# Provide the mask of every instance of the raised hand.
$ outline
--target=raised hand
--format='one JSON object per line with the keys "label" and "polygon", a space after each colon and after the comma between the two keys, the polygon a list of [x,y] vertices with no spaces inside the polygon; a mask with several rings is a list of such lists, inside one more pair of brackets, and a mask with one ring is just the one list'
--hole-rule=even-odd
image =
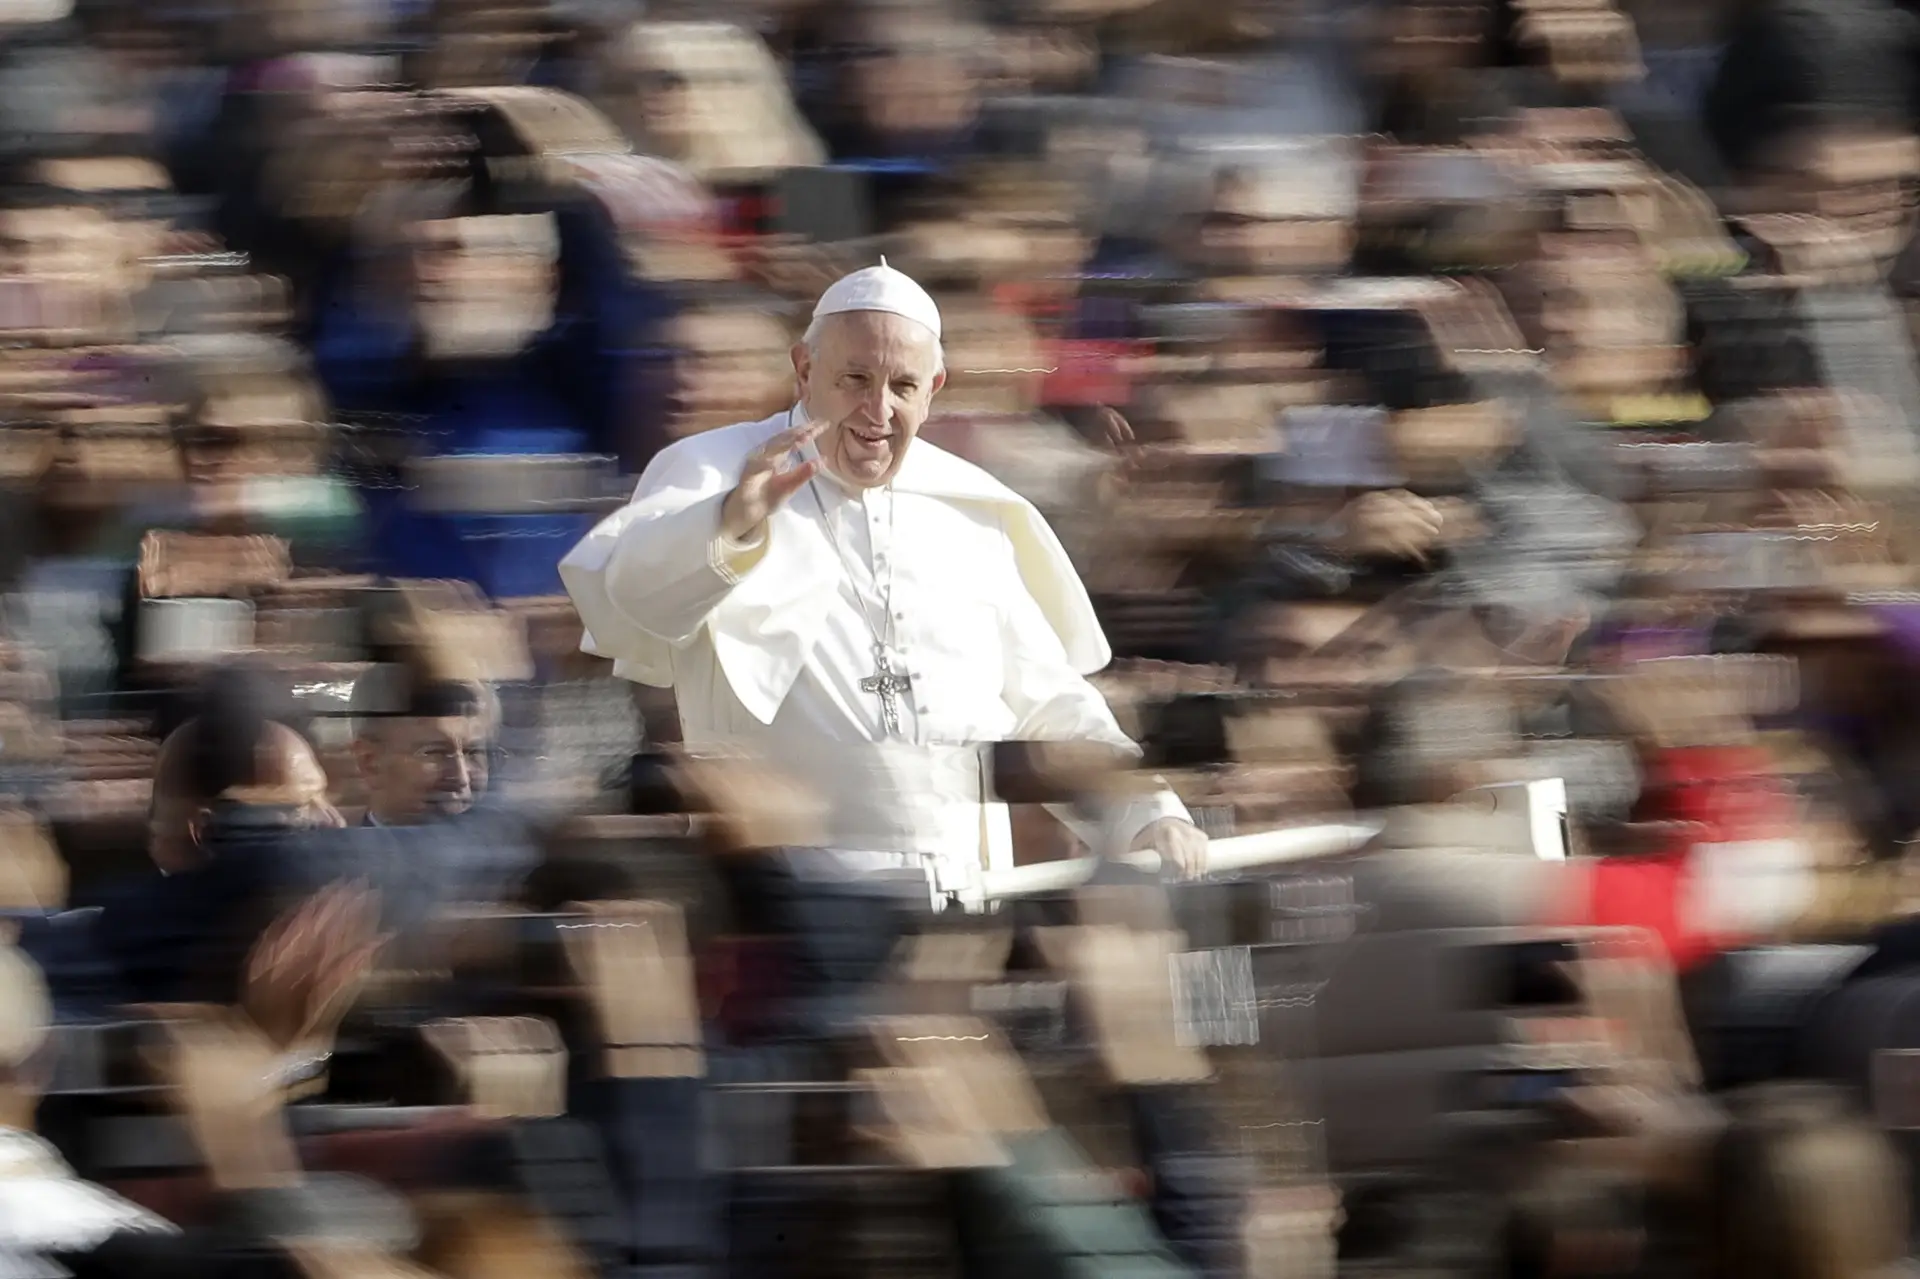
{"label": "raised hand", "polygon": [[723,503],[721,529],[724,535],[735,542],[757,542],[768,517],[811,479],[819,465],[813,460],[794,460],[792,453],[817,437],[829,423],[809,422],[777,433],[749,457],[739,482]]}
{"label": "raised hand", "polygon": [[249,956],[241,1004],[252,1021],[275,1047],[283,1049],[329,1038],[359,990],[385,938],[377,933],[378,901],[370,891],[357,885],[334,884],[286,912],[264,933]]}

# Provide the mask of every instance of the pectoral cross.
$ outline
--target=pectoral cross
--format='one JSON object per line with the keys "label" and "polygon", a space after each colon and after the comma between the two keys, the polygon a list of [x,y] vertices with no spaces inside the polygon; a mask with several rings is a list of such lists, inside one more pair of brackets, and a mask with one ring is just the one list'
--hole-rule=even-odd
{"label": "pectoral cross", "polygon": [[911,691],[911,678],[906,674],[894,671],[883,645],[876,644],[873,649],[876,665],[875,674],[860,681],[859,687],[864,692],[876,694],[881,700],[883,723],[890,734],[897,735],[901,732],[898,697]]}

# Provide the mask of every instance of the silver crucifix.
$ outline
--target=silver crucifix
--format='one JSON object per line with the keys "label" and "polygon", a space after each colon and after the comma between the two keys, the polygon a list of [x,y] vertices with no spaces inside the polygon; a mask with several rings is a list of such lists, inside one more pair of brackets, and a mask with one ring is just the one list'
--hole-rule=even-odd
{"label": "silver crucifix", "polygon": [[893,670],[883,645],[876,644],[873,649],[876,665],[876,674],[861,680],[859,686],[862,691],[878,695],[881,700],[883,721],[889,733],[897,735],[901,732],[897,698],[911,691],[911,678],[907,675]]}

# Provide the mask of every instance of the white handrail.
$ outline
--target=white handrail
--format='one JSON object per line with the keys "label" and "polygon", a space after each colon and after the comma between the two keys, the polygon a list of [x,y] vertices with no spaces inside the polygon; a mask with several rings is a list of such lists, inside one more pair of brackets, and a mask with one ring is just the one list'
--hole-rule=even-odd
{"label": "white handrail", "polygon": [[[1353,822],[1296,827],[1212,840],[1209,845],[1208,868],[1211,873],[1227,873],[1336,855],[1357,849],[1379,833],[1381,823],[1364,819]],[[989,902],[1037,895],[1067,889],[1089,878],[1098,859],[1091,856],[988,872],[984,877],[982,897]],[[1148,871],[1159,870],[1159,857],[1150,851],[1126,856],[1126,863]]]}

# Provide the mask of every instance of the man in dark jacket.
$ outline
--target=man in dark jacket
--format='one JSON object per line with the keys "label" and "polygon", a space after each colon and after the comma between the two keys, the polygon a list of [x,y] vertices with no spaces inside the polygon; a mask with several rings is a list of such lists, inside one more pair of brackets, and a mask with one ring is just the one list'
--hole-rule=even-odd
{"label": "man in dark jacket", "polygon": [[410,932],[447,907],[510,900],[537,859],[518,822],[490,792],[500,717],[497,697],[482,683],[439,677],[426,662],[405,659],[378,667],[361,680],[354,693],[355,757],[367,790],[367,812],[356,828],[320,842],[339,844],[361,878],[379,889],[387,927]]}
{"label": "man in dark jacket", "polygon": [[248,947],[277,911],[335,878],[303,849],[296,832],[342,824],[327,798],[327,777],[306,738],[275,717],[275,691],[260,673],[236,668],[218,673],[208,685],[199,713],[167,737],[157,760],[150,820],[150,848],[156,871],[110,893],[95,927],[98,948],[114,963],[127,998],[140,1002],[230,998]]}

